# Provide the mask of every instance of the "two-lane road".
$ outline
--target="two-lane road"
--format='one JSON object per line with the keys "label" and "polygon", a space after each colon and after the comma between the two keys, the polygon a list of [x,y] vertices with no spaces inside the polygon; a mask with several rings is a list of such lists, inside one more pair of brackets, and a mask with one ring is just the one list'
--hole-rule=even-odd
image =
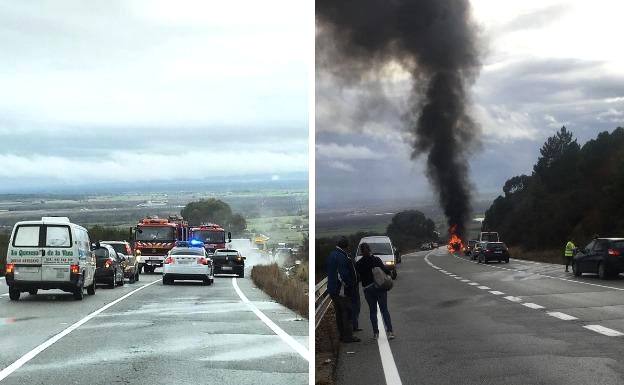
{"label": "two-lane road", "polygon": [[[161,275],[141,275],[141,282],[112,289],[99,287],[95,296],[86,296],[83,301],[75,301],[70,294],[55,291],[33,296],[25,295],[16,303],[0,295],[0,371],[0,384],[108,384],[121,383],[144,384],[308,384],[308,360],[300,354],[308,349],[308,322],[272,300],[254,286],[250,279],[217,277],[212,287],[192,282],[183,282],[170,286],[162,286]],[[60,332],[62,337],[50,345],[50,338],[57,338]],[[267,317],[263,321],[253,309]],[[63,336],[77,322],[81,324]],[[32,358],[33,349],[38,353]]]}
{"label": "two-lane road", "polygon": [[564,273],[563,266],[514,260],[507,264],[478,264],[462,256],[453,256],[442,248],[429,252],[421,252],[404,256],[395,286],[389,294],[389,306],[397,339],[389,342],[389,350],[382,349],[386,340],[372,341],[367,305],[363,302],[360,317],[362,343],[343,345],[338,368],[338,383],[343,384],[398,384],[624,384],[624,279],[602,281],[593,276],[573,277],[571,273]]}

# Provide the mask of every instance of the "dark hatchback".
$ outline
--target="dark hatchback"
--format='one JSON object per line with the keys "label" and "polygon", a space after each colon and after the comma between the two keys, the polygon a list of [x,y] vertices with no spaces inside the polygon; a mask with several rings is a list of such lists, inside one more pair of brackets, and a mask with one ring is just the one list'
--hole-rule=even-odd
{"label": "dark hatchback", "polygon": [[214,274],[235,274],[244,279],[244,270],[245,258],[237,250],[227,249],[217,249],[212,257],[214,268]]}
{"label": "dark hatchback", "polygon": [[[471,255],[475,247],[478,242],[477,240],[469,240],[467,246],[465,247],[464,254],[467,256]],[[474,259],[474,258],[475,257],[471,258]]]}
{"label": "dark hatchback", "polygon": [[578,251],[573,258],[572,267],[575,276],[580,276],[584,273],[590,273],[597,274],[602,279],[606,279],[617,276],[619,273],[624,272],[624,238],[598,238],[593,240],[584,248]]}
{"label": "dark hatchback", "polygon": [[95,278],[97,283],[107,283],[113,289],[116,285],[123,286],[124,284],[124,259],[118,255],[112,246],[103,243],[98,246],[93,251],[96,257],[96,267]]}
{"label": "dark hatchback", "polygon": [[495,261],[509,263],[510,256],[508,250],[507,246],[502,242],[480,242],[475,245],[475,247],[473,251],[473,255],[476,254],[476,258],[479,263],[487,263],[490,261]]}

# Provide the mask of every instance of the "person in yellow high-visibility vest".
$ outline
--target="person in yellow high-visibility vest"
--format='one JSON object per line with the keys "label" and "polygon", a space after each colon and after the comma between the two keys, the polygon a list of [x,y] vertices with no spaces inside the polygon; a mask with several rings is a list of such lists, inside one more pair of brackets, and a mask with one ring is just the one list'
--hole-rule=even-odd
{"label": "person in yellow high-visibility vest", "polygon": [[569,271],[568,267],[572,264],[572,258],[573,258],[576,247],[572,240],[569,240],[565,246],[565,248],[564,255],[566,264],[565,271],[567,272]]}

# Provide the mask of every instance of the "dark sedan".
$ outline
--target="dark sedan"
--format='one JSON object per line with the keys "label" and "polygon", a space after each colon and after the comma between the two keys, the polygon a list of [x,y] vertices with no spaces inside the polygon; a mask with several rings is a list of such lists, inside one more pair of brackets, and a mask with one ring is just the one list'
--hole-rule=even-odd
{"label": "dark sedan", "polygon": [[597,274],[602,279],[606,279],[617,276],[619,273],[624,272],[624,238],[598,238],[593,240],[584,248],[578,251],[574,257],[572,264],[573,272],[575,276],[580,276],[584,273],[590,273]]}
{"label": "dark sedan", "polygon": [[212,257],[214,266],[214,274],[235,274],[242,279],[244,276],[245,258],[237,250],[227,249],[217,249]]}
{"label": "dark sedan", "polygon": [[124,284],[124,257],[118,255],[112,246],[103,243],[96,247],[93,251],[96,257],[96,270],[95,275],[96,283],[106,283],[113,289],[116,285],[123,286]]}
{"label": "dark sedan", "polygon": [[476,244],[475,248],[472,252],[476,254],[476,258],[479,263],[487,263],[490,261],[495,261],[509,263],[510,256],[508,250],[507,246],[502,242],[481,242]]}

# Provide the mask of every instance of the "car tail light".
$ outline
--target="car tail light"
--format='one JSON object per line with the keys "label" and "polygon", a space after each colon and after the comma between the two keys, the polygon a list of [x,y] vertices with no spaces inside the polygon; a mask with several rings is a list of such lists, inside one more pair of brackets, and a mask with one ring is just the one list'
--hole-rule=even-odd
{"label": "car tail light", "polygon": [[208,259],[204,257],[201,257],[197,259],[197,263],[199,264],[206,265],[210,264],[208,262]]}
{"label": "car tail light", "polygon": [[164,260],[164,264],[172,264],[173,262],[173,258],[170,256],[169,256]]}
{"label": "car tail light", "polygon": [[108,269],[109,268],[111,267],[112,261],[109,259],[107,259],[104,264],[104,268]]}
{"label": "car tail light", "polygon": [[79,265],[72,264],[71,266],[70,264],[70,273],[73,274],[78,274],[80,270],[79,267]]}
{"label": "car tail light", "polygon": [[127,243],[126,246],[126,253],[128,256],[132,255],[132,251],[129,245]]}
{"label": "car tail light", "polygon": [[608,255],[613,256],[620,256],[621,254],[619,250],[615,249],[608,249]]}
{"label": "car tail light", "polygon": [[5,265],[6,274],[12,274],[14,273],[14,269],[15,265],[13,263],[9,263]]}
{"label": "car tail light", "polygon": [[236,259],[238,262],[242,261],[242,257],[238,256],[237,258],[236,256]]}

